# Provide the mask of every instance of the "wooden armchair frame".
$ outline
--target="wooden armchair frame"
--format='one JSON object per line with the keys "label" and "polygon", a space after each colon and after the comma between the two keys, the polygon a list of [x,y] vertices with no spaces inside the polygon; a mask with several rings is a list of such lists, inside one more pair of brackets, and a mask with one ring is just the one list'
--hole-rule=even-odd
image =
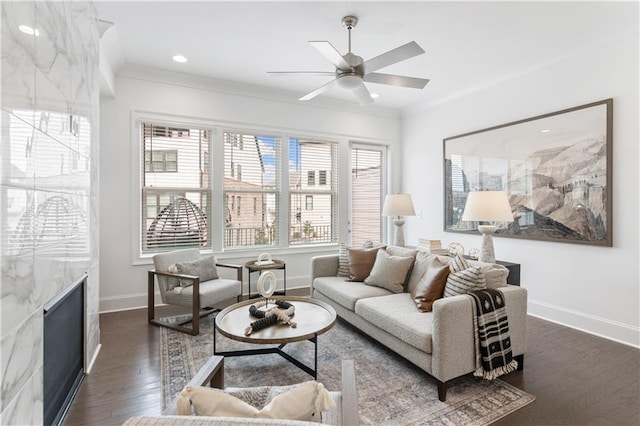
{"label": "wooden armchair frame", "polygon": [[[194,336],[199,334],[201,312],[200,301],[200,280],[198,276],[187,275],[183,274],[175,274],[153,270],[149,270],[148,275],[148,323],[158,326],[169,328],[177,331],[186,333]],[[193,288],[192,313],[190,318],[180,323],[175,324],[171,324],[155,319],[155,276],[162,276],[191,281]],[[240,294],[237,298],[238,303],[242,298],[242,282],[243,270],[241,265],[237,265],[224,263],[216,263],[216,267],[236,269],[236,280],[240,282]],[[216,309],[209,309],[204,313],[205,315],[217,311]],[[192,328],[185,327],[184,324],[192,321]]]}

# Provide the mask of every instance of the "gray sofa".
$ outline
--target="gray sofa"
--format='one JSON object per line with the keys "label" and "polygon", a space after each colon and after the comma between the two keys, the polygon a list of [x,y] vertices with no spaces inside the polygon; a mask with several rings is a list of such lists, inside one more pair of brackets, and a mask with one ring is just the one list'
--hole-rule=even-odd
{"label": "gray sofa", "polygon": [[[341,318],[411,362],[435,378],[437,382],[439,399],[445,402],[448,380],[476,371],[476,356],[473,326],[473,301],[469,296],[461,295],[439,299],[434,302],[432,312],[420,312],[407,289],[424,275],[428,256],[436,256],[423,252],[416,252],[413,266],[402,293],[393,293],[383,288],[369,285],[362,282],[350,282],[347,277],[338,276],[339,258],[338,254],[313,257],[311,264],[311,296],[332,305]],[[487,279],[487,288],[499,288],[504,294],[512,345],[512,354],[519,364],[518,370],[522,370],[526,344],[527,292],[525,288],[506,284],[508,272],[503,266],[472,261],[467,261],[473,266],[480,266]],[[441,261],[450,262],[449,256],[438,256]]]}

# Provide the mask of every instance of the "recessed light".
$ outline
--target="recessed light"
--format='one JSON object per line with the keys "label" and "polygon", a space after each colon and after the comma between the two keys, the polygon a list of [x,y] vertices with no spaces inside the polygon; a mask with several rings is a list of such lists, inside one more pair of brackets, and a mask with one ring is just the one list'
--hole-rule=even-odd
{"label": "recessed light", "polygon": [[29,26],[25,25],[20,25],[18,28],[20,31],[28,35],[31,35],[37,37],[41,34],[37,28],[33,28]]}
{"label": "recessed light", "polygon": [[187,62],[187,58],[185,56],[177,54],[178,55],[175,55],[171,58],[176,62],[181,63],[185,63]]}
{"label": "recessed light", "polygon": [[371,93],[370,96],[372,99],[375,99],[379,97],[379,94],[377,93]]}
{"label": "recessed light", "polygon": [[540,132],[544,133],[548,133],[552,130],[548,129],[544,129]]}

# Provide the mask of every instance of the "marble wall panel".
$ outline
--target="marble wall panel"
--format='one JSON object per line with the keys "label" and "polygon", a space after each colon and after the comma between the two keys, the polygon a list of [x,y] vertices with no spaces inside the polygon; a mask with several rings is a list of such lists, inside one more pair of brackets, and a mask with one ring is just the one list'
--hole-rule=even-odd
{"label": "marble wall panel", "polygon": [[42,366],[43,360],[43,310],[37,310],[27,319],[0,340],[2,382],[0,386],[0,408],[4,411],[7,406],[21,391],[29,381],[36,370]]}
{"label": "marble wall panel", "polygon": [[[99,269],[98,182],[98,112],[99,102],[98,51],[99,41],[92,2],[82,1],[23,1],[0,3],[2,41],[0,46],[2,82],[2,146],[0,150],[0,231],[0,261],[2,268],[0,279],[0,369],[0,424],[42,424],[43,304],[74,283],[83,273],[88,272],[86,307],[87,332],[85,338],[87,362],[96,354],[100,337],[98,310]],[[38,37],[26,35],[18,30],[20,23],[39,29]]]}

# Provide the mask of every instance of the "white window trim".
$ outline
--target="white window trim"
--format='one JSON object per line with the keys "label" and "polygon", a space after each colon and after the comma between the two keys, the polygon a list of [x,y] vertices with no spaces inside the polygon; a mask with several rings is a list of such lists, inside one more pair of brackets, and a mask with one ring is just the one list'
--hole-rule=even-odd
{"label": "white window trim", "polygon": [[[210,250],[202,250],[202,253],[233,257],[240,255],[251,258],[266,250],[275,255],[284,255],[294,250],[298,253],[325,253],[331,251],[341,243],[349,241],[349,228],[350,210],[349,195],[351,191],[351,165],[350,154],[352,146],[373,149],[383,149],[385,153],[385,184],[384,193],[391,186],[388,180],[391,173],[388,153],[391,143],[387,140],[368,138],[353,139],[349,136],[342,134],[304,131],[295,129],[275,128],[246,123],[218,121],[201,118],[144,111],[132,110],[130,114],[130,168],[131,174],[130,197],[131,239],[130,244],[132,265],[152,265],[152,253],[141,254],[141,222],[142,218],[140,190],[142,184],[141,163],[141,151],[139,145],[139,127],[141,122],[161,122],[170,125],[185,125],[212,131],[213,141],[209,155],[209,174],[211,178],[211,216],[210,231],[212,236],[222,235],[224,224],[224,215],[223,208],[214,208],[217,199],[222,200],[224,189],[224,167],[214,167],[216,158],[224,158],[224,144],[215,142],[222,140],[222,135],[226,131],[277,136],[281,138],[281,154],[279,169],[281,174],[280,211],[286,214],[279,214],[280,226],[279,240],[281,245],[273,247],[230,248],[223,250],[223,238],[212,238]],[[289,186],[288,161],[281,161],[289,156],[288,138],[309,139],[337,142],[338,210],[338,239],[336,243],[297,246],[293,249],[288,246],[289,206]],[[387,227],[382,227],[385,238],[388,233]],[[282,188],[286,190],[286,194],[282,192]]]}

